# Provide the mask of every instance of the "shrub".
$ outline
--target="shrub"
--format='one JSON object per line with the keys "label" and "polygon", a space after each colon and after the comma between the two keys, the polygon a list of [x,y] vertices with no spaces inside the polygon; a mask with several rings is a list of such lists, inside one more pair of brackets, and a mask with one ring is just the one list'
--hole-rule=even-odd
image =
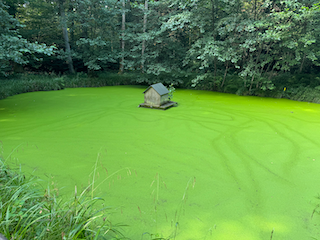
{"label": "shrub", "polygon": [[163,73],[156,76],[152,74],[142,74],[136,71],[120,74],[113,72],[95,72],[94,74],[78,73],[74,75],[62,76],[51,74],[23,74],[11,76],[5,79],[0,79],[0,99],[26,92],[40,91],[59,90],[64,88],[91,87],[96,87],[120,85],[132,85],[141,84],[146,85],[161,82],[167,85],[174,84],[176,88],[180,87],[185,88],[191,88],[199,90],[207,90],[223,92],[241,95],[252,95],[264,97],[285,98],[301,101],[320,103],[320,77],[310,74],[295,74],[285,73],[274,75],[271,79],[267,78],[261,78],[249,92],[248,84],[244,84],[244,80],[236,74],[227,74],[223,85],[222,83],[224,78],[220,71],[216,77],[213,73],[208,73],[200,75],[190,72],[183,72],[171,74],[167,73]]}
{"label": "shrub", "polygon": [[4,99],[4,98],[22,93],[38,91],[60,90],[64,88],[64,77],[53,76],[29,75],[23,75],[21,76],[17,76],[13,79],[0,79],[0,99]]}

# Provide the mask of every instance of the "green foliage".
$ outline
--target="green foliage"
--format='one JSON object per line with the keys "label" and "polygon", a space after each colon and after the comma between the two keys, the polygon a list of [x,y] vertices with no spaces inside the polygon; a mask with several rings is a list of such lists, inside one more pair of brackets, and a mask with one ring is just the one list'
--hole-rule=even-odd
{"label": "green foliage", "polygon": [[267,95],[271,97],[286,98],[299,101],[313,102],[316,103],[320,103],[320,79],[317,75],[305,74],[291,74],[287,73],[282,75],[276,76],[274,77],[274,81],[276,88]]}
{"label": "green foliage", "polygon": [[182,71],[180,72],[170,72],[166,73],[164,72],[157,74],[159,75],[155,75],[152,73],[145,73],[143,74],[135,72],[134,73],[136,77],[134,80],[136,83],[141,84],[151,85],[152,84],[161,82],[165,85],[169,85],[172,83],[177,86],[179,85],[182,86],[186,87],[190,86],[186,83],[190,81],[190,75]]}
{"label": "green foliage", "polygon": [[[192,83],[196,77],[191,74],[178,78],[173,82],[169,82],[170,76],[166,77],[161,75],[156,80],[150,75],[131,72],[120,74],[113,72],[106,73],[102,72],[98,72],[93,76],[83,73],[77,73],[76,75],[64,76],[59,76],[54,74],[48,75],[23,74],[17,75],[8,79],[0,79],[0,99],[26,92],[56,90],[61,90],[65,88],[88,87],[96,87],[120,85],[132,85],[140,83],[149,85],[157,82],[161,82],[168,86],[170,92],[170,85],[174,93],[176,86],[187,88],[191,88]],[[286,98],[301,101],[315,102],[319,104],[320,90],[320,79],[317,75],[307,74],[292,74],[288,73],[275,75],[267,78],[259,78],[259,85],[254,88],[249,92],[248,86],[243,84],[243,79],[236,73],[226,75],[226,83],[221,89],[221,83],[224,77],[220,75],[215,77],[213,73],[202,74],[197,77],[202,80],[193,88],[201,90],[211,90],[242,95],[253,95],[267,97]],[[286,91],[282,90],[286,87]],[[150,76],[150,79],[145,78]]]}
{"label": "green foliage", "polygon": [[94,77],[84,73],[79,73],[75,75],[65,76],[61,76],[53,74],[17,74],[8,78],[0,78],[0,99],[4,99],[4,98],[22,93],[39,91],[61,90],[67,87],[69,88],[84,87],[97,87],[108,86],[121,85],[136,84],[139,75],[132,73],[119,74],[112,72],[107,73],[97,73]]}
{"label": "green foliage", "polygon": [[[318,1],[286,0],[281,2],[236,0],[232,1],[214,0],[209,2],[204,0],[190,1],[147,1],[148,8],[145,0],[126,2],[111,0],[95,1],[80,0],[70,1],[65,0],[63,6],[66,13],[66,24],[69,28],[70,42],[75,68],[83,73],[63,79],[65,87],[88,87],[124,84],[151,84],[159,82],[168,85],[172,83],[180,87],[187,87],[248,95],[268,96],[273,94],[278,97],[284,95],[278,91],[281,84],[276,76],[284,76],[289,72],[297,74],[319,73],[320,39],[320,11]],[[4,54],[2,60],[7,62],[3,65],[3,73],[12,67],[12,62],[23,64],[29,63],[34,68],[64,73],[68,55],[65,50],[59,18],[58,6],[56,2],[44,2],[40,0],[33,0],[23,4],[16,2],[11,4],[15,13],[12,17],[3,9],[2,19],[11,24],[3,44],[7,50],[11,45],[13,50]],[[50,54],[27,41],[43,41],[49,44],[55,43],[58,49],[57,54],[43,57],[42,52]],[[314,88],[319,86],[301,81],[293,86],[295,90],[300,86]],[[125,74],[106,73],[108,69],[117,70],[121,61]],[[18,36],[18,28],[22,27],[17,18],[27,26],[19,30],[24,37]],[[122,16],[125,12],[125,30],[122,30]],[[125,43],[123,51],[119,43],[123,39]],[[28,47],[20,47],[22,41]],[[41,64],[39,60],[41,56],[45,59]],[[31,61],[29,56],[35,56]]]}
{"label": "green foliage", "polygon": [[3,99],[7,97],[22,93],[38,91],[42,91],[59,90],[63,89],[65,86],[64,79],[63,77],[59,77],[55,75],[34,75],[24,74],[22,75],[18,75],[14,78],[8,79],[0,79],[0,99]]}
{"label": "green foliage", "polygon": [[[23,27],[13,16],[9,15],[7,11],[8,6],[4,5],[2,1],[0,1],[0,57],[0,75],[7,75],[10,70],[11,72],[11,63],[22,64],[28,63],[30,57],[35,57],[34,54],[37,53],[42,54],[49,55],[53,54],[54,46],[48,47],[44,44],[32,43],[23,38],[19,35],[18,28]],[[39,61],[41,59],[35,58]]]}
{"label": "green foliage", "polygon": [[62,32],[59,26],[59,19],[56,13],[57,11],[57,7],[55,1],[31,0],[33,1],[25,1],[23,6],[19,5],[17,9],[17,18],[24,24],[23,28],[19,29],[20,34],[25,38],[32,42],[36,42],[45,43],[48,45],[55,45],[59,47],[63,45]]}
{"label": "green foliage", "polygon": [[171,83],[168,88],[169,94],[168,93],[169,97],[169,100],[172,100],[173,98],[173,93],[175,92],[175,88],[173,83]]}
{"label": "green foliage", "polygon": [[117,31],[118,23],[117,14],[121,14],[119,8],[120,4],[116,1],[112,0],[96,1],[98,0],[90,1],[84,1],[80,0],[78,1],[70,2],[69,5],[75,11],[68,12],[69,26],[73,26],[71,27],[73,47],[75,54],[74,58],[81,59],[86,67],[90,70],[96,71],[105,67],[109,63],[117,63],[120,51],[118,42],[120,32]]}
{"label": "green foliage", "polygon": [[312,88],[308,86],[307,87],[299,86],[299,87],[291,89],[286,90],[284,96],[282,97],[288,98],[293,100],[309,102],[320,103],[320,89],[318,88]]}
{"label": "green foliage", "polygon": [[58,197],[57,189],[52,189],[48,186],[42,195],[41,186],[39,180],[35,178],[28,179],[20,172],[16,173],[7,167],[1,159],[0,164],[0,204],[1,208],[0,217],[0,228],[2,233],[9,239],[55,239],[59,238],[66,239],[104,239],[108,236],[108,239],[118,239],[122,236],[118,229],[121,226],[113,226],[108,220],[108,208],[104,207],[100,208],[95,207],[104,199],[95,197],[91,197],[86,189],[78,195],[76,187],[74,194],[70,200],[66,201]]}
{"label": "green foliage", "polygon": [[[189,80],[190,73],[196,76],[192,84],[205,84],[209,76],[213,76],[213,80],[208,82],[208,89],[213,88],[218,91],[227,91],[224,86],[229,80],[228,75],[239,74],[239,85],[248,89],[249,95],[261,91],[269,91],[273,86],[269,75],[287,72],[305,73],[318,72],[320,40],[319,5],[317,1],[288,0],[282,1],[248,1],[244,0],[226,1],[220,0],[206,1],[202,0],[192,1],[148,1],[148,8],[145,0],[130,2],[126,1],[123,8],[122,1],[109,0],[97,1],[76,0],[72,1],[65,0],[63,6],[66,13],[66,23],[68,27],[72,56],[75,67],[78,71],[98,72],[110,69],[115,70],[119,68],[119,62],[123,63],[124,71],[131,72],[137,71],[144,74],[135,79],[139,83],[150,83],[161,82],[166,83],[177,82],[182,85]],[[18,0],[12,5],[15,18],[9,15],[12,21],[14,31],[19,28],[17,18],[26,26],[19,31],[23,39],[33,42],[44,42],[48,45],[55,44],[58,50],[55,56],[47,56],[39,53],[33,54],[37,59],[44,58],[43,62],[28,60],[30,66],[40,70],[62,72],[66,71],[67,59],[60,23],[58,5],[56,1],[49,2],[38,0],[31,0],[22,5]],[[19,49],[30,49],[20,47],[12,57],[22,64],[26,64],[26,57],[31,54],[27,51],[21,53]],[[6,40],[16,47],[21,38]],[[125,30],[122,30],[122,16],[125,12]],[[123,50],[118,42],[126,42]],[[7,64],[2,66],[12,67]]]}
{"label": "green foliage", "polygon": [[66,76],[65,79],[65,87],[71,87],[69,88],[80,87],[94,87],[111,86],[120,85],[137,84],[135,83],[135,79],[139,76],[138,75],[131,73],[125,73],[120,75],[120,74],[112,72],[106,73],[102,72],[102,73],[97,72],[95,76],[89,76],[88,74],[80,73],[79,73],[74,76]]}
{"label": "green foliage", "polygon": [[[182,83],[186,73],[186,69],[183,69],[183,62],[187,49],[185,34],[181,31],[174,33],[166,29],[161,27],[163,21],[168,18],[168,2],[154,1],[150,1],[148,7],[148,11],[145,11],[144,7],[145,1],[139,1],[132,4],[131,6],[129,18],[127,25],[126,35],[128,52],[125,57],[125,68],[128,70],[140,70],[143,75],[138,79],[138,82],[144,82],[148,84],[159,82],[169,84],[172,82]],[[145,15],[147,19],[145,27],[143,21],[141,21]],[[144,50],[142,55],[142,49]]]}
{"label": "green foliage", "polygon": [[[267,91],[272,90],[274,86],[269,76],[276,72],[286,72],[291,70],[302,71],[306,66],[317,65],[320,54],[318,45],[320,32],[318,18],[319,12],[315,5],[310,4],[310,8],[304,6],[302,2],[288,0],[277,3],[258,1],[235,1],[218,1],[204,2],[198,0],[196,8],[194,2],[183,2],[183,9],[181,2],[173,1],[174,6],[179,10],[169,18],[167,22],[163,24],[164,28],[174,31],[181,30],[197,33],[198,37],[193,41],[184,60],[184,64],[200,73],[193,81],[193,87],[203,81],[207,81],[208,76],[213,76],[213,80],[216,90],[220,90],[218,84],[221,83],[221,88],[225,83],[225,78],[219,80],[218,71],[225,69],[225,77],[230,70],[242,78],[242,88],[247,88],[248,93],[253,95],[260,91]],[[205,15],[211,18],[202,17]],[[223,5],[223,13],[221,10]]]}

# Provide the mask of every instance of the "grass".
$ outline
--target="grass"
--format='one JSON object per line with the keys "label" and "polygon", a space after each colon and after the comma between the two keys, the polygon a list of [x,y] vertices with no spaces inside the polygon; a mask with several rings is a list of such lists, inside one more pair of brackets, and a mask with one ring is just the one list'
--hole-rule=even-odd
{"label": "grass", "polygon": [[92,192],[87,190],[93,188],[94,181],[85,189],[79,193],[76,186],[73,196],[67,200],[58,197],[58,190],[49,186],[45,189],[44,194],[41,188],[40,180],[36,178],[27,178],[22,174],[20,170],[17,172],[12,170],[5,165],[4,160],[0,159],[0,206],[1,210],[0,217],[0,231],[9,239],[108,239],[125,239],[119,230],[121,226],[119,225],[114,226],[108,219],[110,209],[107,207],[99,207],[104,200],[98,197],[92,196]]}

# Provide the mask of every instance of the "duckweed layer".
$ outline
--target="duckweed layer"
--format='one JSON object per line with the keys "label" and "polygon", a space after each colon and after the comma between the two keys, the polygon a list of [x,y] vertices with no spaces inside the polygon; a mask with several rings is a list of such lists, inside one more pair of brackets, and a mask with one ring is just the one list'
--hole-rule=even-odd
{"label": "duckweed layer", "polygon": [[320,192],[320,105],[284,100],[246,97],[203,91],[177,90],[173,100],[179,102],[179,106],[165,111],[137,107],[143,100],[143,88],[130,86],[77,89],[66,89],[62,91],[26,93],[0,101],[0,136],[4,157],[10,165],[21,164],[24,171],[37,175],[62,189],[59,194],[70,194],[76,184],[80,189],[95,178],[94,194],[105,198],[106,204],[115,208],[110,220],[130,225],[122,230],[131,239],[150,239],[150,234],[180,240],[192,239],[243,240],[277,239],[300,240],[320,237],[320,218],[314,210],[320,201],[317,197]]}

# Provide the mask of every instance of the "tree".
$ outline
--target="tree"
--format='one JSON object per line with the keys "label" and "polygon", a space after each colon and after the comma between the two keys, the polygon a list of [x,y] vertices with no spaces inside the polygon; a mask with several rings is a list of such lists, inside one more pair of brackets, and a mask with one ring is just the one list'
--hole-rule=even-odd
{"label": "tree", "polygon": [[54,46],[48,47],[44,44],[32,43],[23,38],[19,33],[18,29],[24,26],[16,19],[7,12],[8,6],[4,5],[2,1],[0,1],[0,58],[0,74],[5,75],[10,71],[12,67],[11,63],[14,63],[22,65],[28,63],[30,58],[33,57],[39,61],[40,60],[33,55],[36,53],[51,55],[54,53]]}
{"label": "tree", "polygon": [[63,33],[63,37],[65,45],[65,49],[67,62],[69,69],[70,73],[75,73],[74,67],[73,66],[73,62],[71,54],[71,50],[69,40],[68,32],[67,27],[67,23],[64,6],[64,0],[58,0],[59,11],[61,20],[62,31]]}
{"label": "tree", "polygon": [[138,81],[150,83],[155,82],[180,82],[185,76],[196,75],[193,84],[210,82],[216,90],[224,91],[228,87],[230,74],[235,76],[237,86],[242,88],[244,93],[253,94],[257,91],[270,89],[274,87],[271,76],[278,73],[290,71],[305,72],[315,68],[318,64],[320,39],[319,8],[318,0],[234,0],[230,1],[222,0],[169,0],[163,1],[141,0],[58,0],[54,1],[42,0],[6,0],[13,7],[9,9],[26,27],[16,26],[10,30],[19,30],[19,34],[30,42],[44,42],[48,45],[55,44],[60,51],[55,57],[44,57],[44,64],[51,65],[61,59],[65,60],[69,65],[70,72],[74,72],[72,61],[76,69],[95,71],[100,71],[111,68],[120,72],[129,71],[137,71],[142,74]]}
{"label": "tree", "polygon": [[[274,88],[269,76],[275,71],[280,72],[290,71],[297,66],[303,67],[304,59],[311,60],[315,65],[320,53],[315,47],[316,40],[319,32],[315,31],[318,21],[315,15],[317,11],[310,11],[305,8],[302,2],[288,0],[279,2],[275,1],[264,2],[259,0],[249,1],[229,1],[228,3],[217,1],[209,3],[205,1],[185,2],[175,2],[180,12],[176,11],[169,19],[165,26],[172,31],[186,28],[194,32],[199,31],[199,35],[188,51],[185,63],[191,67],[195,67],[199,73],[197,78],[193,80],[194,85],[211,76],[212,69],[215,75],[216,69],[225,67],[223,79],[215,80],[215,84],[220,83],[220,89],[224,86],[227,73],[229,69],[238,74],[243,81],[243,88],[250,94],[254,94],[255,90]],[[212,13],[212,20],[201,16],[210,16],[210,8]],[[221,9],[216,13],[215,9]]]}
{"label": "tree", "polygon": [[131,10],[128,19],[126,32],[127,36],[128,48],[127,52],[131,52],[125,56],[127,56],[126,63],[126,68],[130,70],[138,69],[142,69],[142,76],[136,81],[149,83],[161,82],[169,84],[172,82],[178,83],[185,74],[181,67],[187,48],[187,42],[182,31],[176,33],[161,27],[163,21],[168,18],[168,15],[174,10],[169,7],[167,1],[143,1],[136,1],[131,3]]}
{"label": "tree", "polygon": [[75,52],[75,56],[82,61],[89,71],[97,71],[106,68],[111,65],[118,63],[118,60],[122,58],[121,55],[122,51],[120,46],[121,44],[121,39],[122,35],[119,29],[119,14],[121,17],[122,11],[122,4],[116,0],[106,0],[102,1],[98,0],[87,1],[83,0],[78,0],[73,3],[73,12],[69,13],[69,19],[72,23],[73,41],[74,43],[73,49]]}
{"label": "tree", "polygon": [[[148,0],[145,0],[144,9],[143,26],[143,34],[144,36],[146,32],[147,22],[147,18],[148,4]],[[142,41],[141,58],[142,58],[141,65],[142,73],[144,73],[144,62],[145,64],[144,54],[146,46],[146,41],[144,38]]]}
{"label": "tree", "polygon": [[121,56],[120,69],[120,73],[123,73],[124,69],[124,65],[125,45],[125,36],[126,14],[126,7],[125,0],[122,0],[122,14],[121,12],[122,17],[121,34]]}

